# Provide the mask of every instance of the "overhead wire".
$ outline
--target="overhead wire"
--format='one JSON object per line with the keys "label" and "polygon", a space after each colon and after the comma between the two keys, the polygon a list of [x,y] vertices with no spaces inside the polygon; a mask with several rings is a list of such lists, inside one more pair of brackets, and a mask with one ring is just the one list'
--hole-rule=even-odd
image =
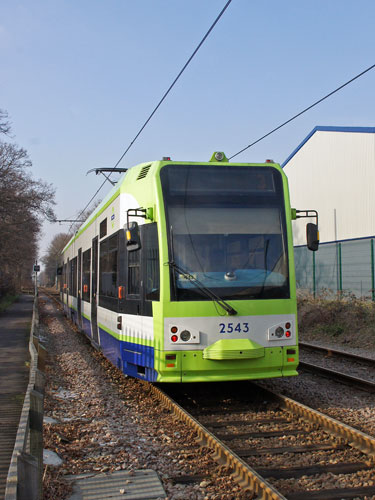
{"label": "overhead wire", "polygon": [[233,155],[229,157],[229,160],[237,156],[248,149],[261,141],[291,122],[303,114],[322,102],[345,87],[365,74],[374,68],[375,68],[375,64],[374,64],[351,79],[325,96],[303,110],[269,132],[250,144],[239,151]]}
{"label": "overhead wire", "polygon": [[114,168],[116,168],[122,160],[137,139],[152,118],[162,103],[170,92],[194,57],[210,34],[232,1],[233,0],[228,0],[227,2],[211,26],[198,45],[176,77],[172,83],[150,115],[140,129],[136,135],[122,155],[116,164]]}
{"label": "overhead wire", "polygon": [[[127,153],[141,134],[161,105],[195,56],[212,31],[232,1],[233,0],[228,0],[202,39],[197,46],[167,90],[151,113],[141,127],[135,136],[114,166],[113,168],[116,169]],[[110,177],[111,173],[110,173],[103,182],[90,200],[85,207],[80,213],[77,217],[78,220],[91,203],[95,198]],[[70,230],[72,226],[68,229]]]}

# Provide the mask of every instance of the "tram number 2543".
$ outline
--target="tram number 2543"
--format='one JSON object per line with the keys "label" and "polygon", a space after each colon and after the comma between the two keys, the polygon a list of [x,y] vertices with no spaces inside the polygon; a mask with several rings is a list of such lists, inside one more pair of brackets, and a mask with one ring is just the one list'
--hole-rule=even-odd
{"label": "tram number 2543", "polygon": [[224,324],[226,323],[220,323],[219,325],[221,334],[231,333],[235,332],[240,333],[247,333],[250,331],[248,322],[244,322],[242,323],[230,323]]}

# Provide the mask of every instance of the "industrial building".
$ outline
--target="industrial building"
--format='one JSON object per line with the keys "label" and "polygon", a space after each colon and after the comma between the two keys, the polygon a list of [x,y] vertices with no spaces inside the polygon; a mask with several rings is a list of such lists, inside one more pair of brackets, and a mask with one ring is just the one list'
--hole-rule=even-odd
{"label": "industrial building", "polygon": [[305,233],[306,219],[296,220],[293,225],[298,286],[315,293],[324,290],[353,293],[358,296],[368,296],[375,299],[374,292],[375,285],[374,274],[375,204],[375,127],[337,127],[317,126],[311,132],[292,153],[282,165],[288,177],[292,207],[299,209],[314,209],[318,211],[321,246],[316,255],[312,255],[305,250],[306,237]]}

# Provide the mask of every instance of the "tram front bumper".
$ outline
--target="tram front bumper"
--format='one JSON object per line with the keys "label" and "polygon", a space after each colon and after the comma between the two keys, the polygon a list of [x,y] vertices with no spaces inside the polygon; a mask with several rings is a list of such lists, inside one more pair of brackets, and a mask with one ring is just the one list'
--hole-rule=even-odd
{"label": "tram front bumper", "polygon": [[[298,357],[298,348],[294,346],[295,354],[292,358],[287,353],[287,349],[283,347],[264,348],[263,355],[258,357],[246,358],[231,358],[207,359],[203,351],[177,351],[174,366],[159,366],[157,382],[194,382],[217,381],[240,380],[253,380],[297,375]],[[218,355],[214,348],[214,355]]]}

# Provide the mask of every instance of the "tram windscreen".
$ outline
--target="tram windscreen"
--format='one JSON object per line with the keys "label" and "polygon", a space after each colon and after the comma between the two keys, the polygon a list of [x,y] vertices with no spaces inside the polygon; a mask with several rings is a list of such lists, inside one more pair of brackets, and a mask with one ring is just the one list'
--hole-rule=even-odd
{"label": "tram windscreen", "polygon": [[[289,296],[288,257],[282,177],[279,171],[272,167],[264,167],[217,165],[172,165],[163,166],[160,173],[165,205],[170,261],[191,275],[204,286],[226,300],[285,298]],[[189,280],[171,266],[172,300],[208,300],[193,280]]]}

